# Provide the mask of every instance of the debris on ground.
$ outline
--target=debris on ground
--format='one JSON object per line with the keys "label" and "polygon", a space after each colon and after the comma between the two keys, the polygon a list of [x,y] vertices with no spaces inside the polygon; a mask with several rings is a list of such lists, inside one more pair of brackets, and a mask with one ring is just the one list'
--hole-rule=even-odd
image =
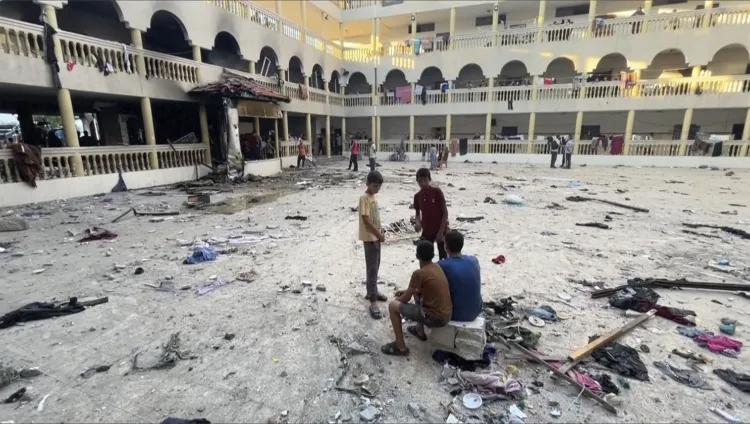
{"label": "debris on ground", "polygon": [[588,223],[578,223],[574,224],[577,226],[588,227],[603,229],[607,230],[612,228],[606,224],[594,222],[590,222]]}
{"label": "debris on ground", "polygon": [[484,203],[495,204],[497,203],[493,198],[489,197],[485,197],[484,202]]}
{"label": "debris on ground", "polygon": [[228,283],[221,278],[218,277],[204,284],[197,289],[196,292],[197,295],[204,295],[211,292],[223,287]]}
{"label": "debris on ground", "polygon": [[197,246],[194,250],[191,256],[187,258],[183,261],[183,264],[197,264],[206,261],[213,261],[217,259],[217,254],[213,248],[206,246]]}
{"label": "debris on ground", "polygon": [[236,276],[237,280],[247,282],[251,282],[255,281],[258,277],[258,273],[254,270],[249,270],[251,271],[246,271],[241,273]]}
{"label": "debris on ground", "polygon": [[737,340],[725,336],[717,335],[710,331],[706,330],[700,330],[693,328],[682,327],[678,326],[677,331],[684,336],[691,338],[700,346],[705,347],[713,352],[722,354],[731,357],[737,357],[741,350],[743,343]]}
{"label": "debris on ground", "polygon": [[0,233],[5,232],[25,231],[29,228],[28,224],[23,218],[10,216],[6,217],[0,218]]}
{"label": "debris on ground", "polygon": [[28,388],[24,387],[19,389],[3,401],[3,403],[7,404],[14,403],[19,401],[23,398],[26,393],[27,389]]}
{"label": "debris on ground", "polygon": [[103,240],[111,240],[117,237],[117,234],[102,228],[98,227],[93,227],[84,231],[85,237],[79,240],[79,242],[87,242]]}
{"label": "debris on ground", "polygon": [[650,210],[643,208],[624,204],[616,202],[603,199],[599,199],[587,197],[579,196],[570,196],[565,199],[572,202],[579,202],[594,201],[608,204],[610,205],[632,210],[638,212],[648,213]]}
{"label": "debris on ground", "polygon": [[522,206],[524,205],[524,201],[520,196],[513,194],[508,194],[503,198],[503,202],[511,206]]}
{"label": "debris on ground", "polygon": [[746,240],[750,240],[750,233],[743,230],[727,226],[701,224],[687,223],[683,223],[682,225],[691,229],[706,228],[722,230],[723,231],[739,237]]}
{"label": "debris on ground", "polygon": [[309,218],[308,217],[299,215],[294,215],[292,216],[287,216],[286,215],[285,220],[294,220],[305,221]]}
{"label": "debris on ground", "polygon": [[[641,360],[637,351],[630,347],[616,342],[612,342],[591,352],[591,357],[600,364],[625,377],[628,377],[643,381],[650,381],[647,368]],[[591,336],[588,341],[592,342],[598,338],[598,336]]]}
{"label": "debris on ground", "polygon": [[714,369],[713,373],[726,382],[740,390],[744,392],[750,392],[750,375],[742,373],[738,373],[732,370],[728,369]]}
{"label": "debris on ground", "polygon": [[713,390],[713,389],[704,376],[700,373],[693,370],[679,368],[672,365],[665,361],[654,361],[653,365],[665,375],[672,379],[690,387],[705,390]]}
{"label": "debris on ground", "polygon": [[160,351],[145,360],[145,364],[139,364],[139,359],[142,354],[142,351],[135,354],[132,361],[132,369],[135,371],[142,371],[168,369],[175,367],[178,361],[189,359],[188,353],[180,350],[181,344],[180,333],[176,332],[171,334],[167,343],[161,346]]}
{"label": "debris on ground", "polygon": [[0,317],[0,329],[8,328],[20,323],[29,321],[49,319],[55,317],[79,313],[85,310],[85,306],[91,306],[101,303],[105,303],[109,300],[106,298],[102,301],[98,303],[91,303],[88,305],[78,301],[78,298],[73,297],[66,303],[57,303],[33,302],[6,314]]}
{"label": "debris on ground", "polygon": [[87,369],[87,370],[80,374],[81,378],[87,379],[91,377],[97,373],[101,373],[106,372],[110,369],[111,365],[98,365],[100,366],[95,366]]}

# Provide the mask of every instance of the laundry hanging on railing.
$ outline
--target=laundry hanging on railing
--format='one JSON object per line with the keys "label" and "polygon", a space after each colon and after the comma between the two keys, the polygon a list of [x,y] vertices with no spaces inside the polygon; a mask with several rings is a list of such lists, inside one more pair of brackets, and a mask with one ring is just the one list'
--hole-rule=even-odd
{"label": "laundry hanging on railing", "polygon": [[308,98],[308,90],[306,86],[302,84],[299,84],[299,88],[300,96],[301,100],[307,100]]}
{"label": "laundry hanging on railing", "polygon": [[419,55],[420,54],[420,50],[422,43],[421,39],[417,38],[416,40],[415,38],[414,45],[415,55]]}
{"label": "laundry hanging on railing", "polygon": [[620,75],[621,84],[623,88],[631,88],[635,86],[636,78],[635,72],[628,72],[622,71]]}
{"label": "laundry hanging on railing", "polygon": [[555,78],[543,78],[543,85],[553,85],[555,82]]}
{"label": "laundry hanging on railing", "polygon": [[412,90],[411,85],[407,86],[397,87],[395,90],[395,96],[401,103],[406,104],[411,104]]}
{"label": "laundry hanging on railing", "polygon": [[441,93],[445,93],[449,91],[450,90],[450,86],[449,83],[445,82],[444,82],[440,84],[440,89]]}
{"label": "laundry hanging on railing", "polygon": [[129,53],[127,45],[123,44],[122,43],[123,50],[124,70],[129,74],[133,73],[133,72],[130,59],[131,57],[130,53]]}
{"label": "laundry hanging on railing", "polygon": [[421,44],[421,48],[422,48],[424,52],[431,52],[433,48],[433,41],[431,37],[425,37],[420,40]]}
{"label": "laundry hanging on railing", "polygon": [[585,74],[583,75],[574,77],[573,80],[573,85],[576,90],[586,83],[586,78]]}
{"label": "laundry hanging on railing", "polygon": [[45,59],[50,68],[52,74],[53,82],[56,88],[62,88],[61,82],[59,76],[60,69],[54,47],[54,37],[58,32],[47,22],[45,13],[43,14]]}
{"label": "laundry hanging on railing", "polygon": [[415,95],[417,96],[421,96],[425,88],[424,87],[424,86],[418,84],[416,85],[415,86]]}

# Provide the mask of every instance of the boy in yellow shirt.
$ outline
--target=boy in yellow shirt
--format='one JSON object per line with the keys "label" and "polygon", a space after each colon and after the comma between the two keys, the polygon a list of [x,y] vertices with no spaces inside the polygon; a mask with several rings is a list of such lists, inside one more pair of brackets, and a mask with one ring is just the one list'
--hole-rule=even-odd
{"label": "boy in yellow shirt", "polygon": [[381,251],[381,243],[385,240],[381,225],[377,200],[375,196],[380,190],[384,179],[379,171],[370,171],[367,176],[366,182],[367,190],[359,199],[358,213],[359,217],[359,239],[363,242],[366,266],[366,284],[367,290],[366,299],[370,301],[369,313],[373,319],[382,319],[382,314],[376,301],[386,301],[387,299],[384,295],[378,292],[377,285]]}

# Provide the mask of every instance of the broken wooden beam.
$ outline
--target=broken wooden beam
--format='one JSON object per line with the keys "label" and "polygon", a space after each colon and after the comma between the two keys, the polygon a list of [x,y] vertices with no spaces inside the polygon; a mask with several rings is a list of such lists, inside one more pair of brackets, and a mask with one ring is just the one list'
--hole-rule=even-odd
{"label": "broken wooden beam", "polygon": [[577,349],[568,356],[568,360],[574,362],[579,362],[584,358],[588,356],[595,350],[619,338],[623,335],[631,331],[638,326],[655,315],[657,311],[654,309],[650,309],[647,313],[643,314],[618,328]]}
{"label": "broken wooden beam", "polygon": [[602,405],[606,410],[614,414],[617,414],[617,410],[610,404],[580,383],[577,381],[537,356],[536,354],[524,348],[514,341],[504,340],[506,344],[517,349],[530,359],[540,364],[555,374],[571,384],[598,403]]}
{"label": "broken wooden beam", "polygon": [[698,282],[694,282],[683,279],[676,280],[658,279],[646,279],[637,284],[628,284],[619,286],[612,288],[607,288],[591,292],[591,298],[600,298],[610,296],[619,291],[627,288],[638,287],[680,288],[701,289],[733,291],[746,291],[750,290],[750,284],[720,283]]}
{"label": "broken wooden beam", "polygon": [[566,200],[575,202],[594,201],[603,203],[643,213],[649,213],[649,209],[642,208],[637,206],[634,206],[612,201],[608,200],[588,197],[580,196],[568,196]]}
{"label": "broken wooden beam", "polygon": [[134,208],[131,208],[126,211],[113,220],[112,223],[116,223],[117,222],[128,214],[132,212],[136,212]]}
{"label": "broken wooden beam", "polygon": [[176,216],[180,214],[180,212],[179,211],[157,212],[142,212],[138,211],[135,209],[133,209],[135,216]]}

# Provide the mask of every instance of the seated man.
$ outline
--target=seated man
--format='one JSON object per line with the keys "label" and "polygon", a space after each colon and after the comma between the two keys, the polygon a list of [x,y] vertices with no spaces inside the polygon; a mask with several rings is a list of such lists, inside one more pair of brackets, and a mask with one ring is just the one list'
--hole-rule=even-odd
{"label": "seated man", "polygon": [[[402,316],[418,323],[417,325],[407,329],[421,340],[426,340],[424,325],[435,328],[447,325],[451,318],[452,307],[447,279],[441,268],[432,262],[434,255],[434,246],[432,242],[424,240],[417,243],[416,248],[417,257],[420,263],[420,269],[413,272],[409,286],[405,291],[396,292],[396,299],[389,304],[389,313],[395,336],[395,341],[385,345],[380,349],[384,354],[392,355],[405,356],[409,354],[409,350],[405,344],[402,325]],[[407,303],[414,297],[414,303]]]}
{"label": "seated man", "polygon": [[476,257],[462,255],[461,251],[464,244],[464,236],[457,231],[449,231],[444,238],[444,247],[448,257],[438,262],[447,278],[453,307],[451,320],[455,321],[470,322],[475,320],[482,311],[483,305],[481,294],[481,282],[480,267]]}

